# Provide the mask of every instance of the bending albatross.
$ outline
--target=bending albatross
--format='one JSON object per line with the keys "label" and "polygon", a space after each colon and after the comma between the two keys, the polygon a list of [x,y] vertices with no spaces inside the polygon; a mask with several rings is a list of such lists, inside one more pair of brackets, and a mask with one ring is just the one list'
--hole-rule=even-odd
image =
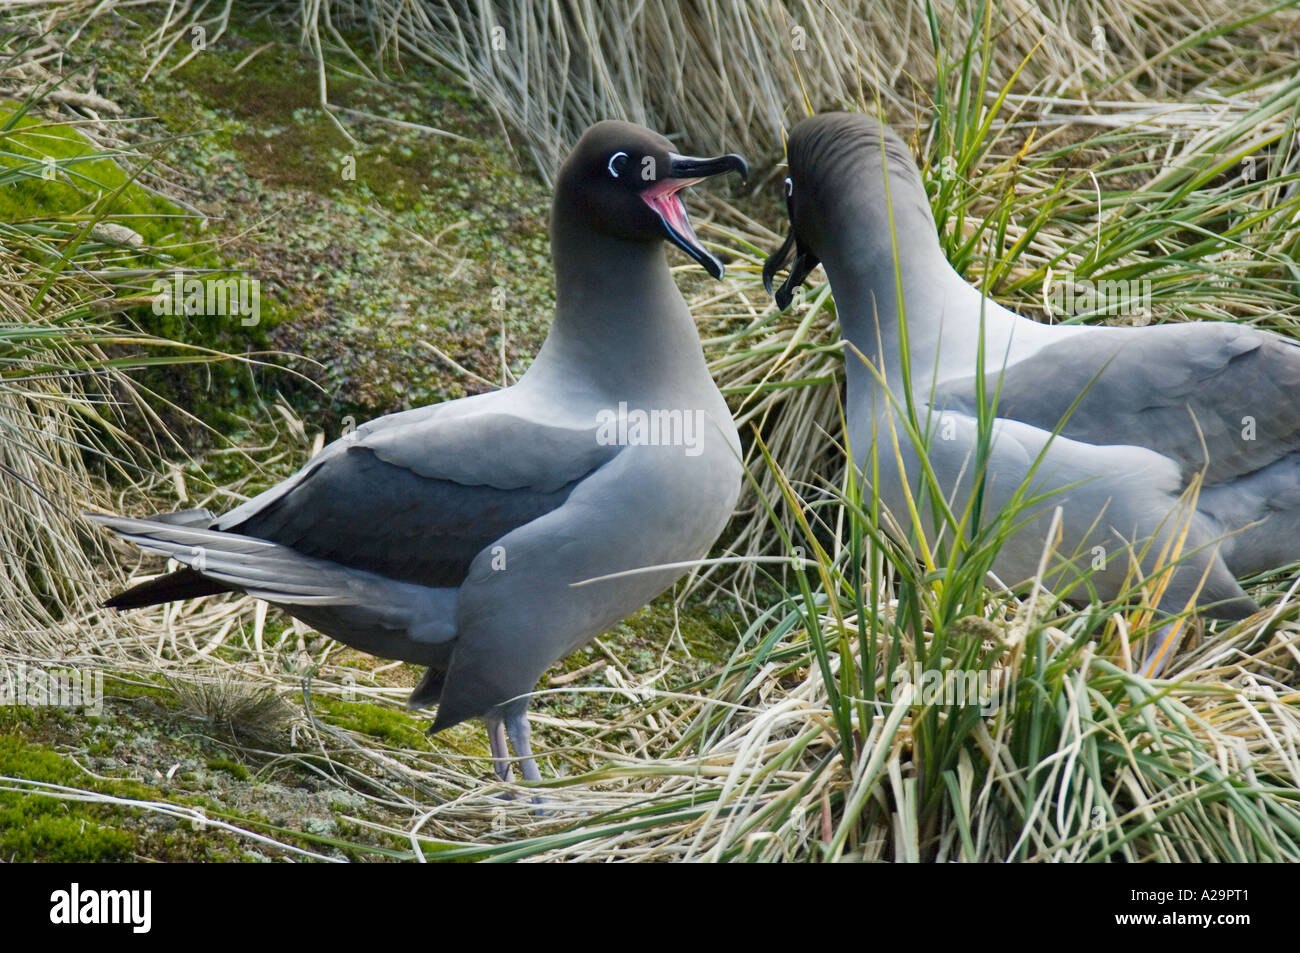
{"label": "bending albatross", "polygon": [[438,704],[434,733],[475,716],[485,721],[496,773],[510,778],[506,735],[528,781],[541,778],[530,747],[526,697],[546,668],[663,592],[683,573],[682,563],[703,558],[723,528],[738,497],[742,470],[737,430],[706,366],[694,322],[668,268],[663,241],[673,242],[718,279],[724,267],[696,238],[679,192],[704,178],[748,169],[739,155],[702,159],[675,154],[666,138],[635,125],[607,120],[588,129],[560,170],[552,206],[551,237],[557,292],[556,314],[547,339],[527,373],[513,387],[378,418],[327,446],[295,475],[218,518],[203,510],[138,519],[96,514],[88,516],[146,550],[176,559],[186,567],[115,596],[105,604],[121,610],[237,589],[262,599],[341,642],[375,655],[429,666],[409,700],[411,708]]}
{"label": "bending albatross", "polygon": [[[794,253],[788,278],[774,295],[782,310],[817,263],[825,267],[846,341],[847,427],[852,452],[868,477],[877,465],[879,497],[892,516],[933,542],[938,524],[930,495],[922,492],[922,461],[905,428],[911,413],[935,479],[958,518],[965,511],[981,468],[986,475],[979,506],[985,521],[1015,502],[1021,484],[1036,502],[1017,515],[1023,521],[1002,547],[993,570],[1007,584],[1034,577],[1051,530],[1053,509],[1061,507],[1058,574],[1049,581],[1111,599],[1131,589],[1135,564],[1145,575],[1181,556],[1155,586],[1157,616],[1163,623],[1148,670],[1162,669],[1180,624],[1172,619],[1193,608],[1220,618],[1242,618],[1259,609],[1235,578],[1279,568],[1300,558],[1300,347],[1294,341],[1244,325],[1209,321],[1144,327],[1049,326],[1015,315],[965,282],[944,257],[918,168],[902,140],[879,121],[861,114],[827,113],[800,121],[788,136],[786,194],[792,232],[763,268],[769,293],[776,273]],[[992,410],[987,459],[979,460],[980,404]],[[908,520],[910,495],[920,520]]]}

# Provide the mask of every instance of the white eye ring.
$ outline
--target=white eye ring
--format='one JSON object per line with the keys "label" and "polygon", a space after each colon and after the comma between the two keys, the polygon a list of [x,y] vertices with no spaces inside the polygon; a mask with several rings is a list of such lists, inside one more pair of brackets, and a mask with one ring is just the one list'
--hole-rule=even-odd
{"label": "white eye ring", "polygon": [[628,156],[627,152],[619,151],[611,156],[607,165],[607,170],[612,177],[618,178],[620,174],[614,167],[616,163],[620,158],[626,160]]}
{"label": "white eye ring", "polygon": [[793,183],[791,177],[784,178],[785,192],[787,198],[791,197],[793,193]]}

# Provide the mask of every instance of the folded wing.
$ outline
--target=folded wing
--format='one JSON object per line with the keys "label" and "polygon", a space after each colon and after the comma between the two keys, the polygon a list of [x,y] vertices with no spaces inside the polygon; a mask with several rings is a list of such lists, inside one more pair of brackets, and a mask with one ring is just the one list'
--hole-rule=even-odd
{"label": "folded wing", "polygon": [[[1284,338],[1246,326],[1223,323],[1192,323],[1135,329],[1113,329],[1075,336],[1044,348],[983,382],[990,402],[996,397],[996,414],[1050,431],[1060,426],[1063,435],[1087,444],[1144,446],[1177,462],[1186,479],[1204,468],[1206,485],[1224,483],[1274,464],[1300,448],[1300,346]],[[975,378],[943,383],[936,395],[936,405],[974,414]]]}
{"label": "folded wing", "polygon": [[395,415],[333,444],[293,478],[219,518],[212,528],[272,541],[304,555],[418,585],[443,587],[459,585],[478,552],[513,530],[561,506],[577,484],[612,459],[619,448],[598,443],[596,429],[543,424],[507,413],[484,412],[467,415]]}

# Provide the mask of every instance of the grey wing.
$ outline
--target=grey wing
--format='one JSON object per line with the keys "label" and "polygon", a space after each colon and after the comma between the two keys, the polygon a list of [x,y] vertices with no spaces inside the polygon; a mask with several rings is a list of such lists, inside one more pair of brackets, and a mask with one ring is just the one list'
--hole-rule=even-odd
{"label": "grey wing", "polygon": [[546,425],[504,413],[479,413],[456,417],[388,418],[393,424],[360,428],[352,437],[332,444],[296,476],[224,515],[213,528],[276,542],[301,554],[398,580],[433,587],[458,586],[474,558],[492,542],[562,505],[579,482],[613,458],[619,447],[600,445],[594,429]]}
{"label": "grey wing", "polygon": [[[996,416],[1022,421],[1051,432],[1064,420],[1062,435],[1094,445],[1130,445],[1148,448],[1177,461],[1186,479],[1204,467],[1209,486],[1261,470],[1300,449],[1300,344],[1244,325],[1205,322],[1109,331],[1094,335],[1078,335],[1049,346],[1002,372],[996,407]],[[974,413],[974,378],[942,384],[936,395],[936,405]],[[991,402],[999,385],[998,374],[989,374],[984,387]]]}

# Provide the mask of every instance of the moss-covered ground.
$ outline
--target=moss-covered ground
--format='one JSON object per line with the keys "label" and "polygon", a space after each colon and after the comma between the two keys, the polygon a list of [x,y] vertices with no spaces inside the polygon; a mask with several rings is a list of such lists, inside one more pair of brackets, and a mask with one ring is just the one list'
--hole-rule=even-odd
{"label": "moss-covered ground", "polygon": [[[177,460],[190,486],[238,485],[247,494],[286,475],[306,460],[314,434],[335,438],[346,422],[465,395],[524,370],[545,335],[553,303],[547,232],[549,193],[490,116],[447,77],[424,65],[371,81],[358,70],[327,73],[333,116],[320,107],[317,66],[289,25],[265,13],[242,22],[179,70],[180,49],[149,76],[151,13],[129,9],[89,22],[67,49],[64,72],[97,71],[96,91],[122,108],[121,136],[168,185],[148,189],[133,179],[139,158],[81,160],[90,146],[37,107],[7,130],[6,150],[29,157],[51,156],[59,175],[0,186],[0,221],[106,221],[141,236],[113,251],[121,270],[198,269],[260,280],[262,321],[251,328],[234,319],[155,315],[143,306],[122,316],[154,334],[235,353],[271,354],[268,365],[142,372],[141,379],[214,428],[191,435],[192,458]],[[163,813],[105,802],[107,797],[181,805],[328,856],[382,858],[404,846],[348,818],[383,824],[399,819],[334,782],[285,729],[250,742],[196,711],[194,699],[166,680],[110,675],[101,713],[0,707],[0,775],[56,784],[100,795],[86,800],[44,796],[0,784],[0,860],[272,860],[285,852]],[[735,621],[714,607],[694,603],[677,612],[666,596],[563,662],[550,675],[570,690],[545,695],[533,709],[562,719],[616,719],[631,703],[626,695],[581,691],[607,685],[604,661],[635,678],[659,672],[659,688],[705,677],[735,645]],[[391,705],[318,694],[309,701],[310,717],[382,748],[484,758],[481,774],[491,776],[482,729],[466,724],[430,740],[428,716]],[[369,683],[409,689],[421,673],[341,648],[331,657]],[[223,444],[248,447],[267,443],[278,399],[302,421],[302,438],[269,456],[222,453]],[[271,648],[296,636],[273,616],[264,634]],[[248,633],[231,638],[223,662],[238,662]],[[0,102],[0,126],[20,106]],[[545,753],[550,733],[542,727],[536,745]],[[111,242],[102,229],[84,240]]]}

